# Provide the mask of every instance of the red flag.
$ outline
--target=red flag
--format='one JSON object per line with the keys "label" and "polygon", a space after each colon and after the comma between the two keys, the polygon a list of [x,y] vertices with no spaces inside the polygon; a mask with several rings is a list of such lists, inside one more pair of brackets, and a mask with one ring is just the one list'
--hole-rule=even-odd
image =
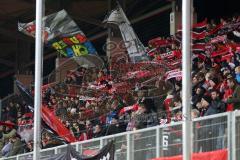
{"label": "red flag", "polygon": [[57,132],[59,136],[60,136],[68,142],[75,142],[76,140],[76,139],[71,133],[62,123],[53,113],[51,110],[49,110],[46,106],[42,106],[42,115],[41,115],[45,123],[52,129],[56,132]]}
{"label": "red flag", "polygon": [[206,45],[204,44],[193,44],[192,49],[194,51],[205,51],[206,47]]}

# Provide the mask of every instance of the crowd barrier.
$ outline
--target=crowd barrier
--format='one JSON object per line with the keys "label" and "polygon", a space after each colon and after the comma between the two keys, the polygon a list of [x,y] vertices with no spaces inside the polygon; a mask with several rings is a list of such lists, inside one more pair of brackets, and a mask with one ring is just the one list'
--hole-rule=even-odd
{"label": "crowd barrier", "polygon": [[[115,141],[115,160],[140,160],[155,159],[157,158],[161,160],[164,157],[172,158],[179,157],[182,153],[182,122],[175,122],[175,123],[158,126],[130,132],[126,132],[114,135],[93,139],[81,142],[72,143],[71,145],[80,153],[89,155],[93,154],[99,149],[105,145],[108,141],[113,140]],[[194,119],[192,120],[193,132],[191,139],[193,139],[192,148],[193,155],[197,155],[219,156],[219,153],[224,154],[222,160],[226,160],[226,155],[228,160],[237,160],[240,156],[240,122],[240,111],[235,111]],[[63,145],[57,147],[41,150],[41,156],[45,157],[64,152],[66,152],[67,145]],[[18,155],[14,157],[9,157],[2,160],[25,160],[27,157],[32,155],[32,153],[25,153],[27,154]],[[215,157],[209,157],[209,159],[214,158]]]}
{"label": "crowd barrier", "polygon": [[232,117],[233,117],[232,120],[232,130],[231,130],[233,134],[232,135],[232,156],[233,160],[238,160],[240,157],[240,111],[234,111]]}

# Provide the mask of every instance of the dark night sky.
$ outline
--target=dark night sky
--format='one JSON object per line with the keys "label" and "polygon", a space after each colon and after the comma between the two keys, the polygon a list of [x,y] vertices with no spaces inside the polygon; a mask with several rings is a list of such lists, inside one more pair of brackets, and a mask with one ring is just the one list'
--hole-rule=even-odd
{"label": "dark night sky", "polygon": [[[194,0],[194,8],[198,15],[198,21],[200,21],[204,19],[204,18],[213,19],[218,19],[221,17],[227,17],[235,15],[240,15],[240,8],[237,2],[240,0]],[[10,76],[0,80],[0,98],[1,98],[13,92],[12,87],[13,89],[13,80],[12,76]],[[48,74],[54,67],[54,59],[48,61],[43,63],[45,63],[44,71],[44,75]],[[148,40],[150,34],[146,35],[145,37],[143,33],[139,34],[139,39],[146,39]],[[155,25],[156,29],[151,29],[151,31],[158,30],[157,25],[156,27]],[[141,28],[141,24],[140,22],[139,26],[136,26],[137,28]],[[179,0],[179,4],[180,3],[182,2]],[[154,24],[154,19],[153,22]]]}

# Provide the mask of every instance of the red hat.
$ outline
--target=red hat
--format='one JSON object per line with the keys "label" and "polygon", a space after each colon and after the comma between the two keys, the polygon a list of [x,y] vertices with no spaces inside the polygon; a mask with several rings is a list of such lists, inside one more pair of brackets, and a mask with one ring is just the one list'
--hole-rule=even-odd
{"label": "red hat", "polygon": [[10,121],[6,121],[4,122],[0,121],[0,125],[6,126],[12,128],[16,125],[14,123]]}

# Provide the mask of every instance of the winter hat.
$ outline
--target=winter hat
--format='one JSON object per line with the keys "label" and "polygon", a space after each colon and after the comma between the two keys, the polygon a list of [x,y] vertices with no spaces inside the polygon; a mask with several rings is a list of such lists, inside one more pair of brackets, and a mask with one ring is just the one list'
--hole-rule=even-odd
{"label": "winter hat", "polygon": [[214,77],[210,79],[212,81],[216,84],[218,84],[219,80],[218,82],[218,78]]}
{"label": "winter hat", "polygon": [[210,105],[211,101],[211,97],[210,97],[206,95],[205,95],[201,98],[203,99],[209,103]]}

